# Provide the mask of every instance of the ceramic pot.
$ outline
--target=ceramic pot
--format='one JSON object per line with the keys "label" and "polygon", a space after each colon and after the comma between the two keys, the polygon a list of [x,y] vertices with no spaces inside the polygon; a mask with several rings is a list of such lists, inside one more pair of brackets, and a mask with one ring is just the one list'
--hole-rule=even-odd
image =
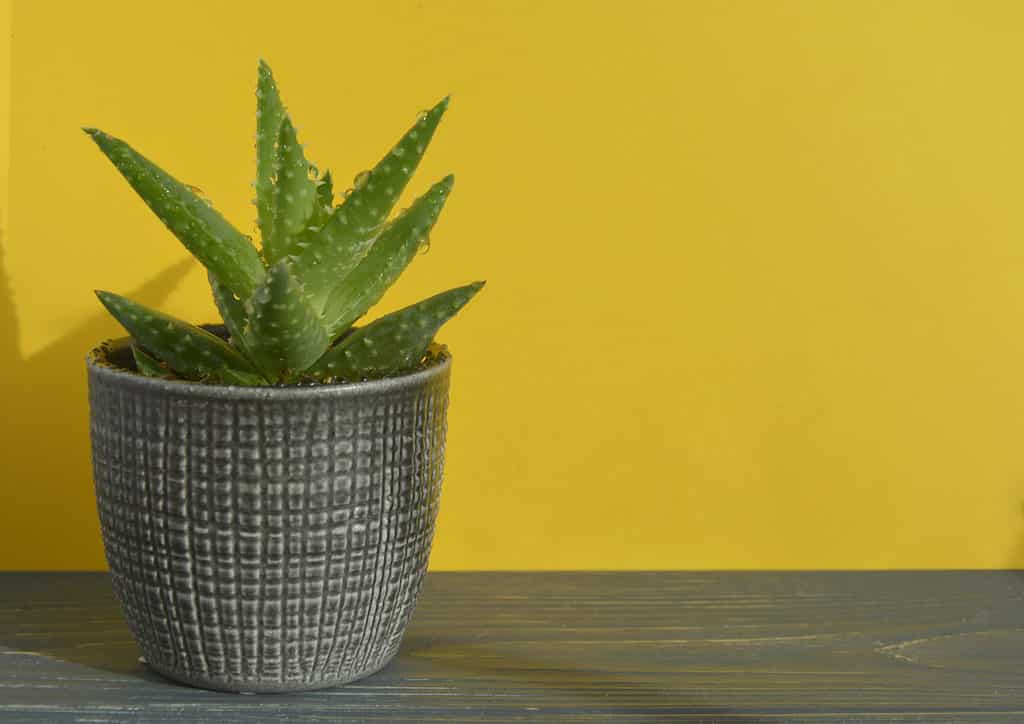
{"label": "ceramic pot", "polygon": [[195,686],[237,692],[282,692],[330,687],[356,680],[380,670],[396,654],[426,572],[442,482],[450,361],[447,354],[428,367],[399,377],[351,384],[257,388],[184,383],[136,375],[127,338],[101,346],[87,357],[94,477],[103,541],[117,599],[148,665],[169,678]]}

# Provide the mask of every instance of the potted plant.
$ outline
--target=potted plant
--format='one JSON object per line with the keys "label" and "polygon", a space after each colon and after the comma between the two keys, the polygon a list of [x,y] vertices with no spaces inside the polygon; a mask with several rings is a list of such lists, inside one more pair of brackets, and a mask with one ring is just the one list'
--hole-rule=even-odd
{"label": "potted plant", "polygon": [[336,206],[330,172],[321,175],[306,159],[269,67],[260,61],[257,88],[257,209],[260,250],[206,201],[120,140],[97,129],[84,129],[157,216],[206,268],[223,325],[195,326],[109,292],[97,291],[100,300],[131,336],[102,344],[87,356],[94,476],[105,552],[119,603],[149,666],[172,679],[202,687],[232,691],[270,692],[311,689],[343,684],[380,670],[397,651],[426,572],[442,478],[450,356],[433,335],[482,288],[482,282],[452,289],[361,326],[353,326],[397,278],[427,238],[453,185],[449,175],[391,220],[388,216],[415,169],[449,103],[446,98],[421,117],[374,169],[361,173]]}

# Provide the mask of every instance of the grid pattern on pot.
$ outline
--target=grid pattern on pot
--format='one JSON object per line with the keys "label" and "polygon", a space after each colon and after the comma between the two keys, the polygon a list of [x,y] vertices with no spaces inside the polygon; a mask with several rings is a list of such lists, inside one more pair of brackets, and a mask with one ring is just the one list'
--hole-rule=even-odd
{"label": "grid pattern on pot", "polygon": [[419,387],[348,398],[291,400],[199,399],[91,380],[93,457],[98,504],[106,552],[118,598],[147,660],[159,669],[190,680],[244,688],[264,684],[300,688],[328,681],[344,681],[381,666],[396,652],[425,574],[438,506],[443,465],[447,379],[446,374]]}

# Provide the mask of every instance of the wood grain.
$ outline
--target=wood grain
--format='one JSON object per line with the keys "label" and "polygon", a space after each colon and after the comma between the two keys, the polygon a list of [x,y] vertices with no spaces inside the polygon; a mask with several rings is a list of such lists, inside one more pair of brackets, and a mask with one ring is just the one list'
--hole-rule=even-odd
{"label": "wood grain", "polygon": [[431,573],[399,657],[380,675],[336,690],[305,694],[248,696],[213,693],[172,684],[146,669],[113,600],[106,574],[0,574],[0,720],[35,722],[205,721],[228,722],[262,720],[427,722],[612,721],[645,722],[1022,722],[1024,713],[1024,572],[745,573]]}

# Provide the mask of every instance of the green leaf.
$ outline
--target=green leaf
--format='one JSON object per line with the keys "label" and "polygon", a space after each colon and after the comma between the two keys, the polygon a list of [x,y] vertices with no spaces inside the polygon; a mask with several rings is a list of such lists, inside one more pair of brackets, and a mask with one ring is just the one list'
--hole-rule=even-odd
{"label": "green leaf", "polygon": [[299,255],[312,244],[317,241],[322,228],[330,218],[333,208],[333,195],[332,178],[329,171],[317,182],[316,193],[316,201],[311,215],[306,227],[296,236],[294,243],[290,245],[289,253],[292,257],[294,262]]}
{"label": "green leaf", "polygon": [[253,296],[248,305],[249,325],[247,335],[247,345],[260,369],[271,378],[287,377],[304,370],[324,353],[329,342],[326,330],[319,317],[308,304],[301,286],[292,273],[289,262],[286,258],[269,269],[266,282]]}
{"label": "green leaf", "polygon": [[267,264],[272,265],[287,255],[296,235],[305,229],[313,211],[316,198],[316,183],[309,178],[310,167],[303,154],[302,146],[298,142],[296,132],[289,117],[285,114],[280,127],[279,141],[276,148],[275,181],[272,195],[273,215],[268,236],[264,236],[263,251]]}
{"label": "green leaf", "polygon": [[259,375],[229,368],[222,368],[211,374],[206,381],[228,385],[244,386],[249,387],[266,385],[266,381]]}
{"label": "green leaf", "polygon": [[257,133],[256,138],[257,160],[256,199],[259,229],[264,242],[270,237],[274,215],[273,206],[273,185],[272,180],[276,171],[276,148],[285,111],[270,68],[261,58],[258,69],[257,96]]}
{"label": "green leaf", "polygon": [[462,308],[484,285],[482,281],[444,292],[381,318],[364,327],[355,330],[327,352],[309,371],[317,375],[351,380],[395,374],[410,369],[421,361],[439,328]]}
{"label": "green leaf", "polygon": [[214,298],[215,304],[229,334],[230,343],[239,349],[245,357],[249,357],[245,333],[247,322],[247,318],[244,303],[222,284],[216,278],[212,273],[208,273],[208,278]]}
{"label": "green leaf", "polygon": [[132,344],[131,349],[138,372],[146,376],[158,378],[167,378],[172,376],[169,370],[163,367],[158,360],[145,352],[137,345]]}
{"label": "green leaf", "polygon": [[436,222],[454,183],[454,177],[450,175],[436,184],[386,227],[360,262],[334,289],[328,298],[323,315],[332,339],[347,328],[377,302],[412,260],[421,244]]}
{"label": "green leaf", "polygon": [[296,257],[295,273],[306,284],[311,304],[318,312],[322,311],[330,291],[356,266],[374,240],[419,163],[448,105],[447,97],[432,109],[424,113],[417,122],[373,169],[357,176],[352,190],[342,205],[336,207],[329,220]]}
{"label": "green leaf", "polygon": [[116,294],[99,290],[95,293],[103,304],[131,335],[137,344],[162,360],[175,372],[182,376],[195,379],[203,377],[226,367],[247,372],[256,372],[247,361],[233,348],[223,340],[205,330],[142,305]]}
{"label": "green leaf", "polygon": [[194,256],[231,290],[242,298],[247,298],[262,281],[265,271],[257,252],[247,237],[236,229],[205,201],[196,196],[188,187],[175,179],[122,141],[97,129],[87,128],[86,131],[144,201]]}
{"label": "green leaf", "polygon": [[333,210],[333,181],[330,171],[327,171],[317,183],[316,188],[316,200],[313,211],[308,223],[312,227],[317,228],[323,225],[329,218]]}

